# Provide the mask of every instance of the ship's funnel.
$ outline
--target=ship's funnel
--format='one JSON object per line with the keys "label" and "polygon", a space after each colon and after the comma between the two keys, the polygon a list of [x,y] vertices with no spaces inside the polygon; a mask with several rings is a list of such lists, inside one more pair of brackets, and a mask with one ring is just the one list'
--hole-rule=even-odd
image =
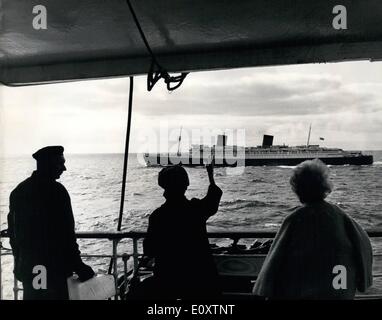
{"label": "ship's funnel", "polygon": [[219,147],[224,147],[226,146],[227,136],[225,135],[218,135],[217,138],[217,142],[216,146]]}
{"label": "ship's funnel", "polygon": [[275,138],[271,135],[264,135],[263,137],[263,141],[262,146],[263,148],[267,148],[271,147],[273,143],[273,138]]}

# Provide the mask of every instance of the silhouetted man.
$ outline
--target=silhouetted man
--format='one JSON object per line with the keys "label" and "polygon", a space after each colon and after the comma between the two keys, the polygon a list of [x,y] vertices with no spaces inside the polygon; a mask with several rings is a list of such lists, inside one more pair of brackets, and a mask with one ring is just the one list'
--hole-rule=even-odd
{"label": "silhouetted man", "polygon": [[196,199],[188,200],[185,195],[189,182],[186,170],[180,166],[172,166],[161,169],[158,179],[158,183],[164,190],[165,203],[150,215],[147,236],[144,241],[144,255],[155,258],[154,276],[152,284],[154,288],[154,295],[158,298],[216,298],[220,292],[216,267],[210,249],[206,228],[206,220],[217,212],[222,193],[221,189],[214,182],[212,165],[207,167],[210,183],[207,195],[202,199]]}
{"label": "silhouetted man", "polygon": [[8,230],[15,260],[14,272],[17,279],[23,283],[24,295],[24,300],[43,300],[47,299],[62,300],[68,299],[67,278],[75,272],[79,275],[80,280],[84,281],[94,276],[92,268],[82,262],[75,235],[73,214],[69,194],[63,185],[56,181],[65,170],[65,159],[63,154],[64,148],[60,146],[49,146],[38,150],[32,157],[37,160],[37,170],[33,172],[32,176],[19,184],[12,192],[10,196],[10,211],[8,217]]}

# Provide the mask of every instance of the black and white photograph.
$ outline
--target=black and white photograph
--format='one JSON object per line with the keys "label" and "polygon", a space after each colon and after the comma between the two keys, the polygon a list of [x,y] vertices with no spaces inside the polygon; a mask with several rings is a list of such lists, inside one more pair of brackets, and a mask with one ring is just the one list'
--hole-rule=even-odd
{"label": "black and white photograph", "polygon": [[209,315],[230,319],[242,303],[253,306],[273,301],[339,300],[378,301],[382,296],[382,4],[376,0],[351,1],[255,0],[228,1],[223,0],[0,0],[0,300],[104,300],[110,303],[143,303],[145,319],[196,318]]}

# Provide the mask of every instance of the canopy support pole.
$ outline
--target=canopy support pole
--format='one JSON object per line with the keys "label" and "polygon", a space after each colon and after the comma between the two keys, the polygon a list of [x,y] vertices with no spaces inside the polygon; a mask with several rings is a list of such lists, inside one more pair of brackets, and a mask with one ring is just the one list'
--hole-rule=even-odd
{"label": "canopy support pole", "polygon": [[117,230],[117,231],[121,231],[123,214],[125,197],[126,183],[128,161],[129,145],[130,137],[131,121],[132,111],[133,93],[134,77],[130,77],[129,99],[128,112],[127,128],[126,132],[125,147],[124,157],[123,176],[120,207],[119,216]]}

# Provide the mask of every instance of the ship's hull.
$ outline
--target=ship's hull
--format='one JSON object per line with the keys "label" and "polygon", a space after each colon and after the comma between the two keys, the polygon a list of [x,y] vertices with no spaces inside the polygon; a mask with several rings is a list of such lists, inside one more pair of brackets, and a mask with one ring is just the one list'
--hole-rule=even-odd
{"label": "ship's hull", "polygon": [[[215,159],[215,166],[218,167],[255,166],[295,166],[306,160],[319,159],[328,165],[369,165],[373,163],[373,155],[359,155],[357,156],[329,157],[317,157],[313,158],[309,157],[299,157],[294,158],[290,157],[286,158],[247,158],[243,159],[233,158]],[[162,155],[150,155],[144,157],[147,166],[163,166],[180,164],[184,166],[203,166],[206,162],[206,160],[202,158],[180,157],[174,157]]]}
{"label": "ship's hull", "polygon": [[[362,156],[342,157],[326,157],[322,158],[318,157],[318,159],[322,160],[325,164],[330,165],[369,165],[373,163],[373,157],[368,155],[360,155]],[[280,158],[275,158],[271,159],[245,159],[245,166],[260,166],[267,165],[278,166],[282,165],[289,166],[295,166],[306,160],[312,160],[315,158],[286,158],[284,159]]]}

